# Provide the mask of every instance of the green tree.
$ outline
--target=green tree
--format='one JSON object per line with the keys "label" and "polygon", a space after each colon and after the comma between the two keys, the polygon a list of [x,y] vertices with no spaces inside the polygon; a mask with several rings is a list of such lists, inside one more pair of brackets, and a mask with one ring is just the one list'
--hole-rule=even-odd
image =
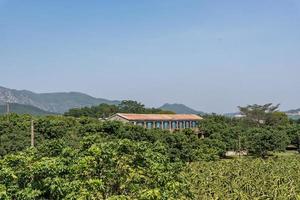
{"label": "green tree", "polygon": [[272,151],[285,151],[285,150],[287,146],[290,142],[288,135],[283,131],[279,131],[275,129],[257,128],[253,128],[248,130],[247,135],[247,145],[249,153],[263,157],[269,156],[268,155],[268,153]]}
{"label": "green tree", "polygon": [[67,116],[80,117],[86,116],[84,117],[102,118],[106,118],[118,112],[118,108],[116,105],[100,104],[101,105],[89,107],[71,109],[63,115]]}
{"label": "green tree", "polygon": [[265,123],[272,118],[272,114],[275,112],[277,112],[278,107],[279,109],[279,104],[275,106],[272,105],[272,103],[267,103],[269,104],[261,105],[256,104],[252,105],[249,105],[245,107],[238,107],[241,113],[242,114],[244,115],[246,120],[248,120],[248,121],[256,124],[257,125],[267,124]]}
{"label": "green tree", "polygon": [[101,104],[97,106],[78,108],[74,108],[64,113],[64,116],[70,116],[78,118],[81,117],[91,117],[99,119],[101,118],[104,119],[109,117],[116,113],[120,112],[125,113],[129,113],[150,114],[175,114],[175,113],[171,111],[167,111],[155,108],[145,108],[145,106],[141,103],[136,101],[128,100],[123,100],[119,105],[115,105]]}
{"label": "green tree", "polygon": [[119,111],[123,113],[145,113],[146,110],[144,105],[136,101],[128,100],[123,100],[118,106]]}

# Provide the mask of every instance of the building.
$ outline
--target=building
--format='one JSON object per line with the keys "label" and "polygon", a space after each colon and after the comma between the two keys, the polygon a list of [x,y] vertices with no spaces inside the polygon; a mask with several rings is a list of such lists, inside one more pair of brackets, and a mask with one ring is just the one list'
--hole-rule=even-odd
{"label": "building", "polygon": [[203,119],[200,116],[192,114],[140,114],[122,113],[118,113],[107,119],[110,120],[114,120],[131,123],[135,125],[143,126],[144,127],[150,129],[154,128],[170,130],[172,131],[178,129],[184,129],[186,128],[197,129],[199,121]]}

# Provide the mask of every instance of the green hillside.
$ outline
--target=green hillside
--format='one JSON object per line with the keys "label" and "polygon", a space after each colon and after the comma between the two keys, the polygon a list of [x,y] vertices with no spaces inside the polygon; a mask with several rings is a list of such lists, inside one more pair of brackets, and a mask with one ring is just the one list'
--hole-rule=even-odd
{"label": "green hillside", "polygon": [[[12,113],[22,114],[39,115],[54,115],[55,113],[48,112],[33,106],[28,105],[16,104],[14,103],[9,105],[11,114]],[[5,114],[7,109],[7,106],[5,105],[0,105],[0,114]]]}

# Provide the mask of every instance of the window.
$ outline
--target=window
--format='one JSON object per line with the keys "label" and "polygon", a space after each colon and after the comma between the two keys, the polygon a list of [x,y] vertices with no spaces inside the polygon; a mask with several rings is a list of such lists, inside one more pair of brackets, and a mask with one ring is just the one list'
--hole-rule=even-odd
{"label": "window", "polygon": [[189,128],[190,128],[189,124],[190,126],[189,122],[186,122],[186,126],[184,127]]}
{"label": "window", "polygon": [[177,124],[174,120],[174,122],[172,122],[172,129],[176,129],[177,128]]}
{"label": "window", "polygon": [[196,122],[194,120],[192,123],[192,127],[195,128],[196,128]]}
{"label": "window", "polygon": [[169,129],[169,122],[164,122],[164,129]]}
{"label": "window", "polygon": [[161,122],[156,122],[156,128],[161,128]]}
{"label": "window", "polygon": [[179,123],[179,128],[183,128],[183,122],[181,120]]}
{"label": "window", "polygon": [[147,122],[147,128],[150,129],[151,129],[153,125],[152,126],[152,122]]}

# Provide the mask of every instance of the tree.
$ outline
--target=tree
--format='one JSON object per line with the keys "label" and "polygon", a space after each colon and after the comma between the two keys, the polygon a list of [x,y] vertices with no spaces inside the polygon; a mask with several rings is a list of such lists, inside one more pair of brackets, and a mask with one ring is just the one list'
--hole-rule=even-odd
{"label": "tree", "polygon": [[[172,163],[166,153],[166,149],[161,143],[137,142],[126,139],[94,140],[83,138],[83,145],[77,148],[62,147],[60,144],[56,151],[56,144],[46,144],[46,147],[37,150],[32,149],[12,155],[8,155],[0,160],[0,199],[192,199],[186,180],[179,174],[184,166],[181,162]],[[50,155],[50,156],[39,151],[47,151],[51,149],[57,153]]]}
{"label": "tree", "polygon": [[100,118],[104,119],[109,117],[116,113],[120,112],[123,113],[128,113],[149,114],[175,114],[174,112],[170,111],[166,111],[161,109],[155,108],[145,108],[145,106],[141,103],[136,101],[128,100],[124,100],[118,105],[101,104],[96,106],[79,108],[74,108],[64,113],[64,116],[70,116],[78,118],[81,117],[91,117],[99,119]]}
{"label": "tree", "polygon": [[279,104],[275,106],[272,105],[272,103],[267,103],[269,104],[261,105],[256,104],[252,105],[249,105],[245,107],[238,107],[242,115],[244,115],[246,120],[248,120],[248,121],[256,124],[257,125],[262,125],[268,123],[272,123],[272,119],[277,121],[278,117],[274,116],[274,112],[276,116],[278,112]]}
{"label": "tree", "polygon": [[75,108],[71,109],[64,114],[66,116],[81,117],[86,116],[84,117],[102,118],[106,118],[118,112],[118,106],[114,105],[105,104],[101,104],[97,106],[96,106],[80,108]]}
{"label": "tree", "polygon": [[272,151],[284,151],[290,142],[289,138],[286,132],[282,131],[279,131],[275,129],[257,128],[253,128],[248,130],[247,135],[247,146],[249,153],[263,157],[267,157],[269,152]]}
{"label": "tree", "polygon": [[128,100],[123,100],[118,106],[118,108],[119,112],[126,113],[145,113],[146,110],[144,105],[143,104],[136,101]]}
{"label": "tree", "polygon": [[289,124],[290,122],[290,121],[286,113],[282,112],[280,112],[276,111],[272,113],[268,113],[266,121],[266,125],[275,126],[284,126]]}

